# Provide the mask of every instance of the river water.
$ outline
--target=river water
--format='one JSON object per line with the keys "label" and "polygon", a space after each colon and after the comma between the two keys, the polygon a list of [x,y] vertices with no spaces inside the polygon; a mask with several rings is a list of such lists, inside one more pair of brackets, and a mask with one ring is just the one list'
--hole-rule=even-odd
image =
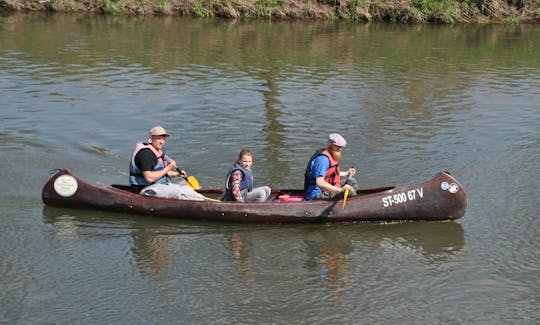
{"label": "river water", "polygon": [[[0,173],[2,188],[0,196],[0,323],[13,324],[468,324],[537,324],[540,320],[540,200],[536,176],[540,154],[540,26],[412,26],[323,22],[238,22],[176,18],[139,18],[24,15],[0,16],[0,142],[2,146]],[[339,132],[349,141],[341,164],[356,167],[362,188],[421,182],[446,169],[459,179],[468,193],[469,207],[464,217],[455,222],[319,224],[315,225],[243,224],[187,221],[43,207],[40,190],[55,168],[68,168],[83,178],[110,183],[127,183],[128,163],[133,146],[156,124],[161,124],[173,135],[167,142],[168,152],[205,187],[220,187],[225,173],[242,146],[254,150],[256,185],[300,187],[307,158],[324,143],[329,132]]]}

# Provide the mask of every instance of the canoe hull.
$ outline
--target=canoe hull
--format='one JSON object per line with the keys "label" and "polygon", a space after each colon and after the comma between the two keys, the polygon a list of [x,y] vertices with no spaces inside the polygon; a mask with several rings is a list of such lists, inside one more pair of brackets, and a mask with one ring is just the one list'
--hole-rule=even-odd
{"label": "canoe hull", "polygon": [[173,218],[238,222],[292,222],[296,223],[319,222],[386,221],[454,220],[462,217],[467,207],[467,198],[463,187],[453,176],[446,172],[439,173],[431,180],[416,185],[388,187],[376,189],[362,189],[357,196],[348,198],[346,206],[342,207],[342,200],[334,201],[321,201],[244,203],[204,201],[187,201],[143,196],[105,184],[85,180],[73,174],[68,170],[60,170],[43,186],[42,197],[44,204],[50,206],[83,209],[90,209]]}

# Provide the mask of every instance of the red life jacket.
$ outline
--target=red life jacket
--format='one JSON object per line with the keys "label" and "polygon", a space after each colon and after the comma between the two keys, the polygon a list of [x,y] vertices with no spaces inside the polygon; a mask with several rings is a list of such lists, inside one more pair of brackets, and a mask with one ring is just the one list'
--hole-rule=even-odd
{"label": "red life jacket", "polygon": [[322,151],[323,156],[324,155],[328,158],[330,163],[330,167],[327,171],[324,180],[329,183],[339,188],[341,187],[340,173],[339,162],[335,160],[328,150],[326,149]]}
{"label": "red life jacket", "polygon": [[323,155],[327,157],[329,161],[330,166],[325,175],[324,180],[329,183],[337,187],[341,187],[340,174],[339,163],[332,156],[327,149],[319,149],[313,155],[310,159],[307,165],[305,173],[304,182],[304,191],[307,190],[308,186],[312,186],[315,185],[315,179],[310,179],[311,164],[313,160],[319,156]]}

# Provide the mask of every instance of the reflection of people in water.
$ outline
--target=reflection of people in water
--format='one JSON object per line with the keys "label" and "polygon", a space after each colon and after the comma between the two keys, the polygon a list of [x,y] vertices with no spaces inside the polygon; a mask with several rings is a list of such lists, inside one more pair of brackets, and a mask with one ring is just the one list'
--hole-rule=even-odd
{"label": "reflection of people in water", "polygon": [[245,250],[245,245],[239,233],[235,232],[230,235],[230,241],[232,252],[233,259],[238,262],[238,264],[240,267],[240,273],[245,280],[249,282],[254,282],[255,280],[252,269],[253,266],[251,261],[248,257],[248,255]]}
{"label": "reflection of people in water", "polygon": [[329,288],[344,288],[349,284],[350,276],[348,271],[349,255],[353,250],[352,239],[356,236],[356,232],[351,233],[352,228],[348,227],[344,228],[340,225],[334,225],[328,229],[312,233],[313,237],[304,241],[306,245],[306,252],[308,257],[306,266],[311,270],[317,272],[321,284]]}
{"label": "reflection of people in water", "polygon": [[[96,236],[101,236],[101,232],[109,230],[111,221],[115,226],[115,230],[127,230],[132,238],[130,249],[142,273],[150,271],[153,275],[158,274],[174,267],[175,253],[175,246],[170,237],[171,236],[163,236],[162,229],[167,229],[163,222],[159,220],[143,217],[128,217],[122,214],[106,213],[97,215],[95,211],[77,210],[75,211],[52,207],[44,206],[43,211],[43,217],[45,222],[53,226],[52,228],[55,233],[61,236],[65,236],[74,237],[80,230],[80,228],[89,227],[97,232]],[[69,234],[66,233],[66,229],[69,229]]]}
{"label": "reflection of people in water", "polygon": [[308,259],[307,265],[309,269],[316,270],[319,274],[321,282],[328,287],[335,288],[346,287],[349,282],[349,275],[347,266],[348,262],[347,255],[351,252],[352,248],[350,240],[343,242],[338,242],[337,240],[327,239],[319,241],[305,241],[306,245],[307,245]]}
{"label": "reflection of people in water", "polygon": [[[332,288],[345,288],[355,276],[349,273],[348,267],[351,262],[350,254],[355,250],[353,239],[362,249],[371,250],[385,249],[391,247],[391,249],[401,250],[405,249],[434,261],[444,261],[453,257],[464,247],[465,243],[462,226],[455,222],[420,222],[416,223],[400,223],[383,225],[379,224],[367,224],[356,227],[349,225],[334,225],[325,231],[318,231],[305,241],[308,258],[305,267],[318,274],[323,285]],[[392,243],[388,247],[385,243]],[[310,237],[310,233],[306,237]]]}
{"label": "reflection of people in water", "polygon": [[138,234],[139,230],[132,233],[133,239],[133,245],[132,250],[138,261],[141,265],[147,265],[148,269],[154,274],[158,274],[173,267],[172,262],[174,257],[172,244],[168,238],[163,236],[155,235],[147,236],[144,231]]}
{"label": "reflection of people in water", "polygon": [[321,281],[332,287],[346,287],[349,281],[349,276],[347,268],[347,255],[340,252],[338,247],[327,241],[323,241],[320,245],[320,255],[317,257],[320,265],[320,270]]}
{"label": "reflection of people in water", "polygon": [[[358,275],[349,273],[350,263],[355,263],[355,268],[366,268],[351,259],[351,254],[356,250],[365,250],[356,255],[380,254],[382,250],[389,249],[399,252],[405,250],[410,254],[436,262],[443,263],[459,255],[465,245],[464,230],[458,222],[408,222],[391,224],[335,224],[327,227],[320,225],[306,225],[301,234],[304,243],[303,250],[306,256],[304,267],[328,288],[344,288]],[[141,217],[127,217],[111,213],[97,214],[93,211],[77,210],[76,211],[44,206],[43,211],[43,221],[50,226],[55,235],[48,238],[70,239],[78,234],[81,228],[90,227],[97,232],[95,236],[101,236],[103,231],[108,231],[111,221],[117,227],[120,219],[133,238],[130,242],[133,255],[142,273],[151,272],[155,275],[167,272],[169,268],[174,268],[177,258],[175,240],[164,231],[171,226],[165,224],[164,220]],[[255,241],[249,236],[250,232],[224,231],[231,249],[231,257],[238,265],[239,274],[248,282],[254,282],[260,262],[266,259],[265,251],[254,250]],[[258,242],[262,246],[268,245],[270,237]]]}

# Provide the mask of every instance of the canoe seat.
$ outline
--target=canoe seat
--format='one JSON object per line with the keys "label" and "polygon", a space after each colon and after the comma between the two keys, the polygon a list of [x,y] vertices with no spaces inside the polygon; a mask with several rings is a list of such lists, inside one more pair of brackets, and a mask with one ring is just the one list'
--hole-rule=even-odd
{"label": "canoe seat", "polygon": [[139,191],[135,188],[134,188],[129,185],[125,185],[113,184],[112,187],[122,190],[127,191],[133,193],[139,193]]}

